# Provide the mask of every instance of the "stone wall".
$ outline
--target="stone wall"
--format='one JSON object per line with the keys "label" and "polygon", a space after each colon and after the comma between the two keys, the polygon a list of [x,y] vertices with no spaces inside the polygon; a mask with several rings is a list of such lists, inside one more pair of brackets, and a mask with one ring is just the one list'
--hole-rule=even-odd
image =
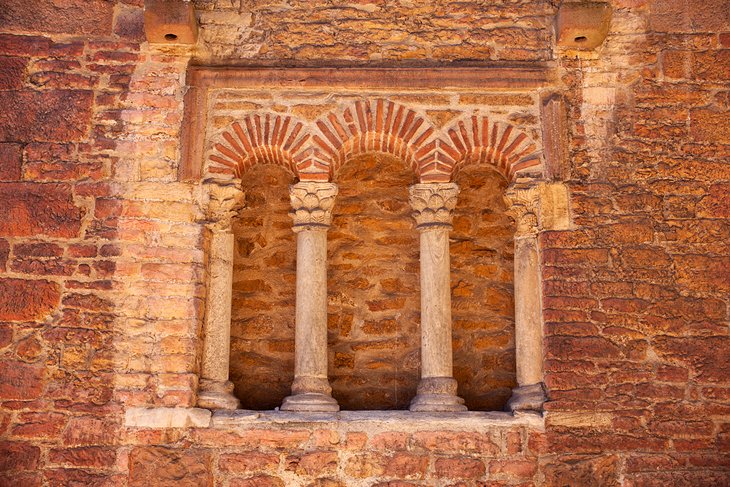
{"label": "stone wall", "polygon": [[[3,1],[0,14],[0,304],[0,484],[7,485],[379,485],[722,485],[730,482],[730,422],[728,310],[730,147],[730,10],[723,0],[612,0],[613,17],[607,42],[594,52],[566,51],[556,47],[551,25],[557,2],[301,2],[195,1],[202,29],[198,48],[160,48],[144,43],[141,1]],[[563,90],[568,110],[570,167],[567,173],[574,228],[542,234],[546,380],[549,391],[545,429],[505,422],[488,432],[466,432],[453,425],[403,432],[394,423],[376,431],[350,431],[346,425],[218,423],[205,427],[186,421],[172,428],[124,427],[124,410],[135,406],[189,408],[195,404],[201,324],[205,300],[205,261],[199,187],[177,179],[186,66],[191,58],[200,62],[274,65],[436,65],[513,61],[549,61],[557,64],[555,88]],[[467,348],[500,374],[477,379],[494,388],[511,387],[508,222],[498,208],[488,219],[494,261],[466,264],[486,267],[473,289],[453,283],[456,349]],[[495,320],[483,334],[472,333],[457,304],[470,289],[496,305]],[[456,180],[479,195],[482,175],[465,171]],[[235,345],[244,348],[247,315],[234,319]],[[237,265],[244,266],[249,236],[238,232]],[[278,322],[279,357],[287,361],[286,323]],[[474,255],[455,246],[454,261],[466,262]],[[237,299],[248,300],[245,279],[238,278]],[[477,221],[458,218],[454,234]],[[333,334],[345,324],[330,323]]]}

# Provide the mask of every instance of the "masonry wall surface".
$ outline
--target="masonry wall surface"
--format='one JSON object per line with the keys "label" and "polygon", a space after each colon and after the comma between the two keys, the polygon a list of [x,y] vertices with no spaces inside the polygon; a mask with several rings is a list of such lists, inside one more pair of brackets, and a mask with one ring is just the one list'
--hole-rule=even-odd
{"label": "masonry wall surface", "polygon": [[[142,1],[0,1],[0,485],[540,485],[713,486],[730,484],[730,339],[728,335],[728,294],[730,290],[730,9],[724,0],[614,0],[609,37],[595,52],[565,51],[556,46],[552,25],[557,1],[449,2],[267,2],[196,0],[201,32],[196,48],[151,46],[144,41]],[[205,291],[205,259],[199,186],[177,181],[185,74],[190,59],[200,63],[264,65],[354,65],[423,66],[538,61],[554,65],[567,106],[569,163],[564,179],[570,188],[573,228],[541,234],[546,378],[549,395],[545,425],[508,422],[487,431],[445,427],[425,431],[415,424],[360,432],[342,423],[218,423],[216,427],[124,428],[124,411],[133,407],[194,407]],[[247,244],[239,234],[238,259]],[[233,319],[239,339],[245,329]],[[244,300],[246,283],[236,290]]]}

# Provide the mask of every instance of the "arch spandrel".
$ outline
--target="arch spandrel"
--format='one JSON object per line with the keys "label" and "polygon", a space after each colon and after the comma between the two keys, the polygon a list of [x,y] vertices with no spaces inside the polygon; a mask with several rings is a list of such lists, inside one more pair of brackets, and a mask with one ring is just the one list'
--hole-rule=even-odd
{"label": "arch spandrel", "polygon": [[249,113],[232,124],[219,135],[213,144],[206,165],[206,173],[222,176],[228,175],[239,178],[252,167],[258,164],[273,164],[283,166],[302,179],[303,173],[314,172],[311,167],[310,130],[307,123],[292,116],[270,112],[260,113]]}
{"label": "arch spandrel", "polygon": [[492,115],[477,113],[457,117],[440,130],[426,114],[414,108],[382,98],[356,100],[309,123],[291,115],[269,112],[247,114],[224,130],[212,144],[205,172],[219,177],[227,175],[239,178],[255,164],[275,164],[284,166],[302,181],[330,181],[337,170],[350,159],[364,153],[384,153],[397,157],[413,170],[420,182],[450,182],[461,166],[468,164],[485,164],[493,166],[509,181],[513,181],[518,173],[528,171],[534,176],[541,177],[543,172],[542,154],[536,142],[526,133],[507,122],[495,119]]}
{"label": "arch spandrel", "polygon": [[[490,115],[474,114],[456,119],[444,128],[440,147],[446,161],[443,167],[452,167],[451,177],[461,167],[467,164],[488,164],[493,166],[510,182],[514,180],[517,173],[527,169],[542,174],[543,170],[542,156],[537,144],[529,135],[508,123],[493,119]],[[430,175],[432,171],[422,171],[422,177]]]}
{"label": "arch spandrel", "polygon": [[328,166],[332,174],[349,159],[355,156],[370,152],[386,153],[402,160],[417,174],[419,169],[425,162],[434,157],[438,132],[425,114],[401,104],[381,98],[371,99],[357,100],[336,111],[331,112],[319,118],[315,123],[316,130],[312,140],[315,147],[314,159],[324,166]]}

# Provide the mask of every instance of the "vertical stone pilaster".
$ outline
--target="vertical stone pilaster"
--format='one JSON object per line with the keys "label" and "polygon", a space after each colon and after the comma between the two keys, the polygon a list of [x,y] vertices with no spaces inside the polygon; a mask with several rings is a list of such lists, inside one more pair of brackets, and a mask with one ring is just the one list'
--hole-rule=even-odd
{"label": "vertical stone pilaster", "polygon": [[457,396],[457,383],[453,376],[449,233],[451,229],[452,213],[456,205],[459,189],[455,183],[427,183],[410,186],[410,201],[420,238],[421,329],[421,379],[418,386],[417,396],[411,401],[410,411],[465,411],[464,400]]}
{"label": "vertical stone pilaster", "polygon": [[539,250],[537,237],[538,233],[540,189],[537,185],[524,188],[513,188],[505,195],[505,200],[509,206],[509,212],[516,220],[514,264],[515,325],[516,365],[518,387],[513,390],[513,394],[506,407],[512,411],[541,410],[546,399],[543,381],[543,336],[540,267]]}
{"label": "vertical stone pilaster", "polygon": [[290,187],[290,195],[292,207],[291,215],[294,221],[293,229],[297,234],[296,316],[295,323],[295,367],[292,394],[284,399],[280,410],[293,411],[339,411],[339,405],[331,396],[331,388],[328,381],[327,352],[327,234],[331,221],[331,212],[338,190],[336,184],[317,182],[300,182]]}
{"label": "vertical stone pilaster", "polygon": [[203,332],[203,352],[198,400],[198,406],[210,409],[236,409],[241,404],[232,393],[233,385],[229,380],[231,300],[232,292],[234,239],[231,226],[233,217],[242,206],[243,194],[238,180],[223,184],[207,184],[208,197],[206,233],[208,257],[207,290],[207,302]]}

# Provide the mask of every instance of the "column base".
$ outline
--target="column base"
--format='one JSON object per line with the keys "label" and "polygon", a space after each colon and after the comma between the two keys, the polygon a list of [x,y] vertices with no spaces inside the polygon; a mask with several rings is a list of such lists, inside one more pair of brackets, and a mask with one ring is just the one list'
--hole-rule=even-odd
{"label": "column base", "polygon": [[547,399],[544,387],[542,383],[538,383],[530,385],[518,387],[513,389],[511,397],[505,406],[505,410],[512,412],[525,411],[543,412],[543,405]]}
{"label": "column base", "polygon": [[419,384],[416,397],[411,401],[409,409],[414,412],[456,412],[467,411],[467,407],[464,404],[464,400],[456,395],[457,387],[457,381],[449,377],[432,377],[428,378],[422,378]]}
{"label": "column base", "polygon": [[240,402],[233,394],[234,384],[229,381],[220,381],[201,379],[197,404],[198,407],[212,410],[217,409],[234,410],[240,408]]}
{"label": "column base", "polygon": [[280,408],[281,411],[319,412],[338,412],[340,408],[336,400],[328,395],[320,393],[299,393],[285,398]]}

